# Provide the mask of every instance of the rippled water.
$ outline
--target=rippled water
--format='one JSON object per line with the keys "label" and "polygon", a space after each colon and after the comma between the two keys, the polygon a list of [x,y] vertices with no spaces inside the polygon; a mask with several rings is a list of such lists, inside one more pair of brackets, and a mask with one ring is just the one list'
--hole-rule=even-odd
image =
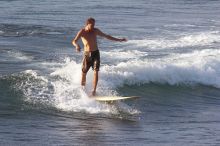
{"label": "rippled water", "polygon": [[[220,50],[220,18],[219,1],[195,0],[176,1],[172,0],[126,1],[72,1],[68,0],[62,1],[5,0],[0,2],[0,90],[0,145],[158,145],[219,145],[220,123],[219,113],[220,109]],[[112,105],[97,102],[89,98],[80,88],[81,66],[82,53],[76,53],[70,41],[84,25],[86,19],[91,16],[96,19],[96,26],[106,33],[118,37],[125,37],[129,40],[125,43],[112,42],[98,37],[99,48],[101,53],[101,60],[100,77],[97,91],[99,95],[141,96],[139,100],[118,102]],[[88,80],[86,90],[90,92],[92,85],[92,70],[88,74]]]}

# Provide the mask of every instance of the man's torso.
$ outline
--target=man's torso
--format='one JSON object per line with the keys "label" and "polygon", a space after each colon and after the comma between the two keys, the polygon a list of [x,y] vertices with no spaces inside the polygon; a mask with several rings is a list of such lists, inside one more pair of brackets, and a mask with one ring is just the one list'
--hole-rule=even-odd
{"label": "man's torso", "polygon": [[98,50],[97,39],[96,33],[96,29],[94,27],[94,30],[90,32],[89,32],[84,29],[83,30],[82,36],[81,37],[84,47],[84,51],[89,52],[93,51]]}

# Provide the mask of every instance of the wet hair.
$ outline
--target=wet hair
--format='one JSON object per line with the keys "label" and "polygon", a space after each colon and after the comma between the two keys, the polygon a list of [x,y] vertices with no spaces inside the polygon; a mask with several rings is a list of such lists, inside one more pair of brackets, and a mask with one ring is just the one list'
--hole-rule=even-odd
{"label": "wet hair", "polygon": [[91,17],[87,19],[86,24],[86,25],[91,23],[95,24],[95,19]]}

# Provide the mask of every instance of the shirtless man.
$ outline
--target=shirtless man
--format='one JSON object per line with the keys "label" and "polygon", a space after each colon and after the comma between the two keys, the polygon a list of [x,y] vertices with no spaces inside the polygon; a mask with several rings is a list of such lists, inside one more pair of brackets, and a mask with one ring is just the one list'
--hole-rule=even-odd
{"label": "shirtless man", "polygon": [[120,41],[118,42],[128,41],[124,38],[116,38],[111,36],[104,33],[100,30],[99,29],[94,27],[95,25],[95,19],[93,18],[88,18],[86,22],[86,23],[85,27],[80,30],[72,41],[72,44],[76,47],[76,51],[79,52],[80,52],[81,48],[77,42],[78,41],[80,37],[82,41],[84,46],[84,55],[82,63],[82,74],[81,83],[82,87],[85,87],[86,81],[86,74],[91,66],[94,72],[93,85],[93,89],[92,94],[94,97],[96,93],[96,89],[98,81],[98,73],[100,65],[100,55],[97,43],[97,36],[100,36],[113,41]]}

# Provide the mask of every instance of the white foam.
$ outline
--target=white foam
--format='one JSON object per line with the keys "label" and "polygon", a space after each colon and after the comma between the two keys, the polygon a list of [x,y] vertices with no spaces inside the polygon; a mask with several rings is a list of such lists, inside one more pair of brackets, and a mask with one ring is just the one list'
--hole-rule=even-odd
{"label": "white foam", "polygon": [[35,80],[36,79],[46,82],[48,82],[48,79],[44,78],[46,77],[40,76],[38,75],[37,71],[33,70],[26,70],[22,73],[27,74],[29,74],[32,78],[33,76]]}
{"label": "white foam", "polygon": [[[77,64],[75,61],[71,61],[67,58],[66,62],[63,67],[59,69],[52,73],[51,72],[51,76],[58,76],[66,80],[57,80],[52,83],[54,88],[54,92],[53,95],[56,100],[55,101],[56,107],[63,110],[74,111],[76,112],[83,111],[91,113],[116,113],[118,112],[115,108],[114,106],[104,105],[106,104],[101,104],[95,101],[88,97],[88,95],[83,91],[82,90],[80,86],[81,74],[81,64]],[[87,84],[88,84],[92,85],[91,81],[90,82],[87,78]],[[86,77],[91,79],[90,80],[93,78],[91,77]]]}
{"label": "white foam", "polygon": [[142,49],[146,48],[155,49],[161,50],[159,49],[170,48],[184,47],[193,46],[201,46],[208,45],[213,43],[220,42],[220,36],[219,32],[213,31],[215,32],[203,32],[191,34],[183,34],[183,35],[176,38],[172,38],[168,39],[164,38],[150,39],[136,40],[132,40],[128,41],[128,44],[133,45],[137,47],[141,47]]}
{"label": "white foam", "polygon": [[81,72],[81,65],[76,63],[75,61],[72,61],[68,58],[67,57],[65,64],[62,64],[64,65],[60,68],[59,68],[50,74],[53,76],[58,76],[64,78],[64,79],[69,81],[70,82],[74,85],[79,84],[80,82],[81,74],[80,70]]}
{"label": "white foam", "polygon": [[152,82],[167,83],[172,85],[177,84],[186,84],[197,83],[201,84],[214,86],[220,88],[220,50],[203,50],[201,51],[195,51],[191,53],[181,54],[173,54],[167,57],[162,59],[148,60],[147,59],[142,61],[138,60],[134,60],[120,63],[114,66],[104,66],[101,71],[101,80],[100,82],[101,86],[107,86],[113,88],[120,86],[124,84],[140,84]]}
{"label": "white foam", "polygon": [[26,101],[31,101],[33,103],[38,102],[42,102],[42,103],[51,99],[46,98],[50,95],[49,94],[48,90],[49,90],[48,84],[49,82],[47,78],[43,76],[40,76],[38,72],[34,70],[27,70],[21,73],[23,80],[24,78],[23,82],[21,82],[17,83],[17,88],[20,88],[26,96]]}
{"label": "white foam", "polygon": [[[125,62],[121,62],[115,65],[103,64],[100,69],[100,74],[98,86],[98,94],[105,95],[115,95],[117,94],[115,89],[126,84],[134,85],[139,84],[143,84],[151,82],[163,84],[167,83],[171,85],[188,84],[199,84],[208,85],[220,88],[220,50],[214,49],[205,49],[207,50],[194,51],[190,53],[186,53],[182,54],[174,53],[162,58],[140,60],[136,59],[132,59]],[[91,113],[110,113],[116,114],[120,111],[114,106],[109,106],[98,103],[95,101],[90,99],[80,88],[81,72],[81,65],[72,60],[67,58],[64,63],[59,63],[59,67],[55,68],[51,74],[44,74],[39,71],[28,70],[23,73],[31,76],[22,84],[21,88],[26,95],[28,100],[31,102],[39,101],[45,103],[49,103],[61,110],[79,112],[83,111]],[[87,93],[89,92],[92,85],[92,72],[90,71],[87,77]],[[132,114],[131,110],[125,110],[129,113]],[[33,81],[31,78],[33,78],[38,81]]]}
{"label": "white foam", "polygon": [[136,50],[125,50],[127,51],[121,50],[114,50],[110,52],[102,51],[101,53],[102,57],[106,59],[107,60],[112,61],[112,59],[124,60],[127,59],[134,59],[138,57],[136,56],[141,57],[146,56],[149,54],[146,52],[144,52]]}
{"label": "white foam", "polygon": [[[23,74],[28,78],[20,86],[20,88],[26,96],[26,101],[33,103],[40,103],[44,104],[51,105],[61,110],[66,111],[80,112],[97,113],[114,114],[118,114],[118,108],[114,105],[110,105],[102,104],[93,100],[82,90],[80,86],[81,70],[81,65],[76,63],[75,61],[71,61],[68,57],[65,62],[60,69],[58,68],[53,72],[49,75],[42,75],[39,71],[29,70],[24,71]],[[131,113],[135,111],[133,111],[127,107],[125,108],[128,113],[134,114],[138,113]]]}

